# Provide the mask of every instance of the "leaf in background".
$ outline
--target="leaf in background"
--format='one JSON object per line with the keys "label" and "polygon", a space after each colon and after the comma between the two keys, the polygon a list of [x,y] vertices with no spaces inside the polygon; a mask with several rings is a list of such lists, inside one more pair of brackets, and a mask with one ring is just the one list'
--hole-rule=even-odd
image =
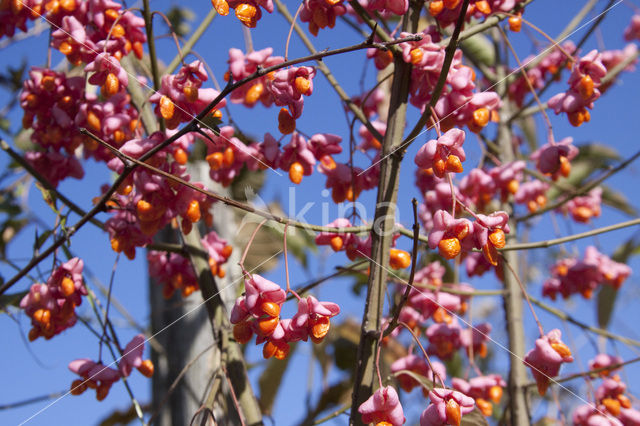
{"label": "leaf in background", "polygon": [[15,236],[27,223],[27,219],[21,219],[17,220],[13,219],[10,219],[3,223],[0,229],[0,252],[2,257],[6,257],[6,248],[8,244]]}
{"label": "leaf in background", "polygon": [[537,136],[536,125],[534,116],[530,116],[518,119],[517,122],[524,136],[531,153],[538,149],[538,140]]}
{"label": "leaf in background", "polygon": [[[307,265],[307,250],[310,250],[314,252],[317,250],[315,243],[315,234],[307,230],[293,227],[289,227],[287,234],[287,245],[288,253],[293,255],[306,269]],[[284,235],[284,225],[272,223],[271,226],[265,228],[283,243]],[[284,216],[284,212],[278,202],[269,204],[269,210],[275,214],[280,216]]]}
{"label": "leaf in background", "polygon": [[[598,293],[597,300],[597,318],[599,327],[605,329],[607,328],[610,322],[618,292],[619,291],[608,285],[603,285]],[[639,253],[640,245],[639,237],[634,236],[618,247],[611,257],[614,261],[622,263],[627,263],[630,257]]]}
{"label": "leaf in background", "polygon": [[[21,299],[30,291],[26,290],[17,293],[7,294],[0,295],[0,311],[5,311],[5,308],[11,306],[18,308],[20,303]],[[4,281],[2,278],[2,284]]]}
{"label": "leaf in background", "polygon": [[350,378],[338,383],[332,385],[325,389],[319,398],[316,407],[309,412],[304,420],[299,423],[302,425],[314,424],[314,420],[324,411],[334,407],[341,406],[351,401],[351,396],[353,389],[353,383]]}
{"label": "leaf in background", "polygon": [[598,326],[603,329],[607,328],[610,321],[618,292],[611,285],[603,285],[597,295],[597,314]]}
{"label": "leaf in background", "polygon": [[271,415],[274,403],[283,377],[296,346],[296,344],[290,344],[290,351],[287,357],[283,360],[272,358],[268,362],[266,367],[262,373],[258,382],[260,393],[259,404],[262,411],[265,415]]}
{"label": "leaf in background", "polygon": [[38,188],[42,194],[43,199],[46,204],[55,212],[53,213],[59,214],[59,212],[56,205],[56,199],[55,194],[51,191],[45,188],[38,182],[36,182],[35,185]]}
{"label": "leaf in background", "polygon": [[52,234],[52,230],[46,230],[45,232],[38,236],[37,231],[36,232],[36,238],[34,244],[34,251],[38,251],[46,241]]}
{"label": "leaf in background", "polygon": [[23,151],[31,151],[36,150],[36,146],[31,140],[31,136],[34,130],[30,128],[28,129],[21,129],[18,133],[13,140],[14,143],[17,148]]}
{"label": "leaf in background", "polygon": [[608,186],[600,185],[603,191],[602,194],[602,201],[606,204],[631,216],[636,217],[638,216],[638,212],[633,206],[629,204],[628,199],[620,192],[614,190]]}
{"label": "leaf in background", "polygon": [[183,6],[181,7],[173,6],[166,14],[167,17],[172,27],[176,34],[180,37],[185,37],[191,32],[191,28],[189,22],[194,20],[195,16],[194,12],[190,9]]}
{"label": "leaf in background", "polygon": [[487,37],[481,34],[477,34],[464,40],[459,44],[466,57],[473,62],[482,64],[486,66],[491,66],[495,65],[496,58],[494,45],[489,40]]}
{"label": "leaf in background", "polygon": [[[269,224],[265,224],[257,233],[248,252],[245,262],[245,268],[258,274],[272,269],[279,263],[278,255],[282,250],[282,239],[278,238],[271,232],[268,229]],[[256,227],[260,222],[260,218],[256,216],[251,220],[242,222],[237,229],[235,236],[235,245],[244,249],[249,239]]]}
{"label": "leaf in background", "polygon": [[0,194],[0,213],[4,213],[10,216],[15,216],[21,213],[22,209],[16,200],[15,194],[12,192],[6,192],[2,191]]}
{"label": "leaf in background", "polygon": [[230,186],[230,193],[232,199],[244,202],[250,201],[259,193],[263,186],[265,181],[265,173],[261,171],[249,171],[246,167],[241,170],[239,175],[233,180]]}
{"label": "leaf in background", "polygon": [[360,337],[360,325],[351,319],[348,319],[332,328],[331,332],[335,337],[333,344],[336,367],[342,370],[352,372],[356,365],[356,357],[358,345]]}
{"label": "leaf in background", "polygon": [[622,160],[622,159],[616,150],[610,146],[601,144],[596,142],[581,144],[579,147],[579,152],[574,160],[581,161],[589,160],[591,162],[598,165],[600,167]]}
{"label": "leaf in background", "polygon": [[462,417],[461,425],[464,426],[489,426],[489,425],[484,415],[480,411],[477,405],[475,405],[473,411],[467,414]]}

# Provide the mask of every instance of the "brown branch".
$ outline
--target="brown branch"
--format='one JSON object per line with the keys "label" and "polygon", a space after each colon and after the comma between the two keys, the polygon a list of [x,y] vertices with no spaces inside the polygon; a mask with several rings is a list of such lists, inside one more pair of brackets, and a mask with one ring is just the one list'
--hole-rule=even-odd
{"label": "brown branch", "polygon": [[399,316],[402,309],[406,303],[409,297],[409,295],[413,286],[417,261],[418,249],[418,240],[420,227],[417,216],[417,200],[413,197],[412,202],[414,219],[413,230],[413,243],[412,250],[411,267],[408,281],[404,292],[399,302],[395,306],[393,310],[392,318],[384,331],[383,337],[389,336],[398,325]]}

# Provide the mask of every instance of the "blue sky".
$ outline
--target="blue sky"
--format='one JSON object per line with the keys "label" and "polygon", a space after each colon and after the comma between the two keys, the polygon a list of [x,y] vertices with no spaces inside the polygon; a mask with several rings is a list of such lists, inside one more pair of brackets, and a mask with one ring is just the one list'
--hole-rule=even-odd
{"label": "blue sky", "polygon": [[[15,312],[17,323],[6,315],[0,315],[0,331],[6,342],[0,350],[4,386],[0,387],[0,405],[67,389],[74,377],[67,369],[68,361],[82,357],[97,358],[98,342],[86,329],[79,325],[50,341],[25,342],[24,337],[29,328],[28,318]],[[637,73],[624,73],[621,80],[597,101],[588,124],[576,129],[569,125],[565,116],[551,115],[556,140],[572,135],[576,144],[595,141],[612,146],[625,158],[636,152],[640,121],[637,117],[640,80]],[[92,424],[115,409],[125,409],[130,402],[122,384],[116,384],[105,402],[98,403],[89,392],[79,397],[68,396],[48,407],[49,401],[0,412],[0,424],[16,424],[41,411],[29,424]],[[337,97],[320,74],[316,79],[313,97],[305,99],[305,111],[298,125],[307,134],[322,132],[339,134],[348,141],[348,128]],[[287,373],[273,416],[277,424],[292,424],[303,417],[311,343],[300,345]],[[140,324],[148,321],[146,268],[141,251],[135,261],[120,259],[114,281],[114,295]],[[219,82],[226,69],[229,47],[244,48],[242,28],[234,16],[218,17],[195,48],[207,61]],[[108,283],[116,255],[111,251],[106,234],[86,226],[74,238],[71,249],[103,283]],[[538,0],[526,8],[525,17],[551,35],[559,33],[583,2]],[[611,327],[612,331],[633,338],[640,338],[634,326],[640,318],[633,302],[638,295],[638,275],[634,274],[623,286]],[[623,48],[622,31],[628,24],[632,11],[626,4],[616,4],[600,29],[583,49],[584,53],[594,47]],[[61,183],[60,190],[82,206],[89,207],[101,184],[112,178],[104,165],[91,163],[85,165],[85,180]],[[349,94],[359,94],[365,52],[356,52],[339,57],[326,58],[326,63]],[[248,110],[232,105],[233,119],[258,141],[266,131],[277,134],[277,110],[258,107]],[[252,34],[255,50],[273,46],[275,55],[283,55],[288,28],[286,21],[274,12],[274,16],[265,15]],[[339,301],[343,311],[337,321],[350,317],[360,320],[365,302],[351,293],[349,280],[329,281],[317,291],[321,300]],[[410,198],[419,195],[413,186],[415,167],[410,160],[420,146],[434,135],[429,133],[418,138],[407,153],[407,160],[402,172],[398,220],[408,228],[411,224]],[[30,65],[42,65],[46,57],[45,39],[41,37],[22,42],[4,50],[0,56],[0,70],[25,59]],[[314,173],[295,189],[296,206],[314,203],[306,218],[316,224],[322,220],[324,177]],[[571,346],[580,348],[580,360],[567,368],[562,373],[579,371],[593,355],[592,345],[582,332],[538,311],[546,330],[561,328]],[[294,285],[323,274],[347,260],[342,254],[329,254],[321,248],[317,255],[312,255],[307,270],[293,260],[291,274]],[[595,244],[608,256],[637,229],[632,228],[567,245],[566,250],[583,252],[586,245]],[[322,31],[314,41],[317,49],[342,47],[362,41],[350,28],[341,27],[333,31]],[[633,165],[608,180],[608,185],[624,193],[637,208],[638,164]],[[605,206],[602,216],[589,225],[576,225],[558,216],[559,234],[564,235],[629,219]],[[291,184],[286,176],[269,173],[261,197],[267,201],[278,199],[287,207]],[[9,257],[19,264],[24,264],[31,255],[35,227],[29,227],[9,246]],[[595,323],[594,301],[571,300],[554,304],[588,323]],[[530,253],[537,274],[530,287],[532,295],[540,296],[540,285],[552,261],[543,250]],[[507,337],[501,323],[501,303],[497,300],[478,299],[473,306],[493,308],[494,339],[504,345]],[[39,191],[33,187],[25,196],[34,215],[50,225],[55,220],[52,212],[42,203]],[[150,397],[150,381],[135,373],[130,382],[137,398],[145,403]],[[555,237],[552,223],[546,216],[537,222],[531,233],[533,241]],[[405,399],[409,418],[415,419],[424,408],[424,402],[416,392]],[[512,38],[522,58],[533,52],[524,32]],[[478,145],[471,136],[465,146],[470,167],[481,157]],[[167,39],[159,41],[160,57],[168,63],[175,53],[175,46]],[[179,4],[192,9],[199,20],[209,9],[210,3],[186,1]],[[629,366],[624,377],[633,395],[640,372],[635,366]],[[498,288],[500,283],[488,275],[470,282],[479,288]],[[290,58],[308,54],[295,34],[290,45]],[[536,327],[526,311],[528,346],[532,345]],[[269,279],[284,284],[283,267],[266,274]],[[637,352],[618,344],[617,348],[625,360],[637,356]],[[137,332],[123,324],[119,338],[125,342]],[[319,369],[315,366],[313,390],[317,395],[321,387]],[[161,11],[178,2],[154,1],[151,6]],[[372,205],[376,192],[370,191],[360,198],[365,205]],[[368,88],[375,75],[370,65],[364,77]],[[259,350],[249,350],[249,362],[261,360]],[[558,88],[547,91],[542,100],[563,89],[566,78]],[[46,279],[48,266],[43,265],[41,274],[34,270],[34,276]],[[15,289],[28,289],[30,281],[24,278]],[[2,264],[0,272],[7,279],[13,272]],[[497,366],[504,355],[494,346]],[[337,213],[337,206],[329,205],[331,221]],[[548,407],[542,405],[534,413],[540,417]],[[7,93],[1,91],[0,106],[7,101]],[[400,247],[409,248],[410,241],[401,238]],[[83,303],[81,313],[90,314],[88,303]],[[346,417],[335,419],[332,424],[346,424]],[[575,386],[584,394],[584,383],[575,382]],[[286,1],[291,11],[297,6],[296,2]],[[601,1],[595,9],[600,11],[607,2]],[[577,40],[584,30],[580,30],[570,39]],[[12,115],[15,128],[21,117]],[[7,157],[0,157],[0,164],[7,165]],[[374,214],[372,209],[366,213],[370,219]],[[630,266],[638,268],[637,259]],[[333,372],[330,377],[337,378],[339,373]],[[54,64],[61,59],[54,55]],[[338,158],[346,162],[347,155]]]}

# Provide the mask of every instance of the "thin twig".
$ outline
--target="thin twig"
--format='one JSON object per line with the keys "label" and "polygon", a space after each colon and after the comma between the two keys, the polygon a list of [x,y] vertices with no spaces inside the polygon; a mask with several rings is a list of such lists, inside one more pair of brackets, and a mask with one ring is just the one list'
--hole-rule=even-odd
{"label": "thin twig", "polygon": [[550,306],[532,296],[528,296],[531,302],[549,313],[561,319],[571,323],[583,329],[604,337],[622,342],[633,346],[640,347],[640,341],[617,335],[606,330],[591,326],[576,319],[562,310]]}

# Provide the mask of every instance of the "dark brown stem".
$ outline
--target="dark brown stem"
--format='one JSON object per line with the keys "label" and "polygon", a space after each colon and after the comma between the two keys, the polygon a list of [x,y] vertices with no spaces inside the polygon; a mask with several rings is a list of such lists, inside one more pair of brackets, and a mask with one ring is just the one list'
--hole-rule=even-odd
{"label": "dark brown stem", "polygon": [[394,308],[392,318],[383,332],[384,337],[390,335],[397,326],[400,313],[407,301],[413,285],[416,267],[417,263],[419,231],[420,227],[417,216],[417,200],[413,197],[412,202],[414,219],[413,232],[413,242],[411,264],[410,274],[406,286],[405,290],[400,300]]}
{"label": "dark brown stem", "polygon": [[[405,127],[411,69],[411,65],[404,62],[401,56],[395,56],[394,61],[394,72],[390,98],[387,128],[382,142],[380,175],[373,226],[370,271],[367,287],[367,294],[361,327],[356,361],[350,420],[352,424],[360,425],[362,421],[358,411],[359,406],[372,394],[375,384],[375,357],[383,313],[384,296],[387,284],[390,247],[393,237],[402,155],[398,150],[402,143]],[[421,4],[416,3],[403,18],[403,31],[415,32],[419,21]]]}

